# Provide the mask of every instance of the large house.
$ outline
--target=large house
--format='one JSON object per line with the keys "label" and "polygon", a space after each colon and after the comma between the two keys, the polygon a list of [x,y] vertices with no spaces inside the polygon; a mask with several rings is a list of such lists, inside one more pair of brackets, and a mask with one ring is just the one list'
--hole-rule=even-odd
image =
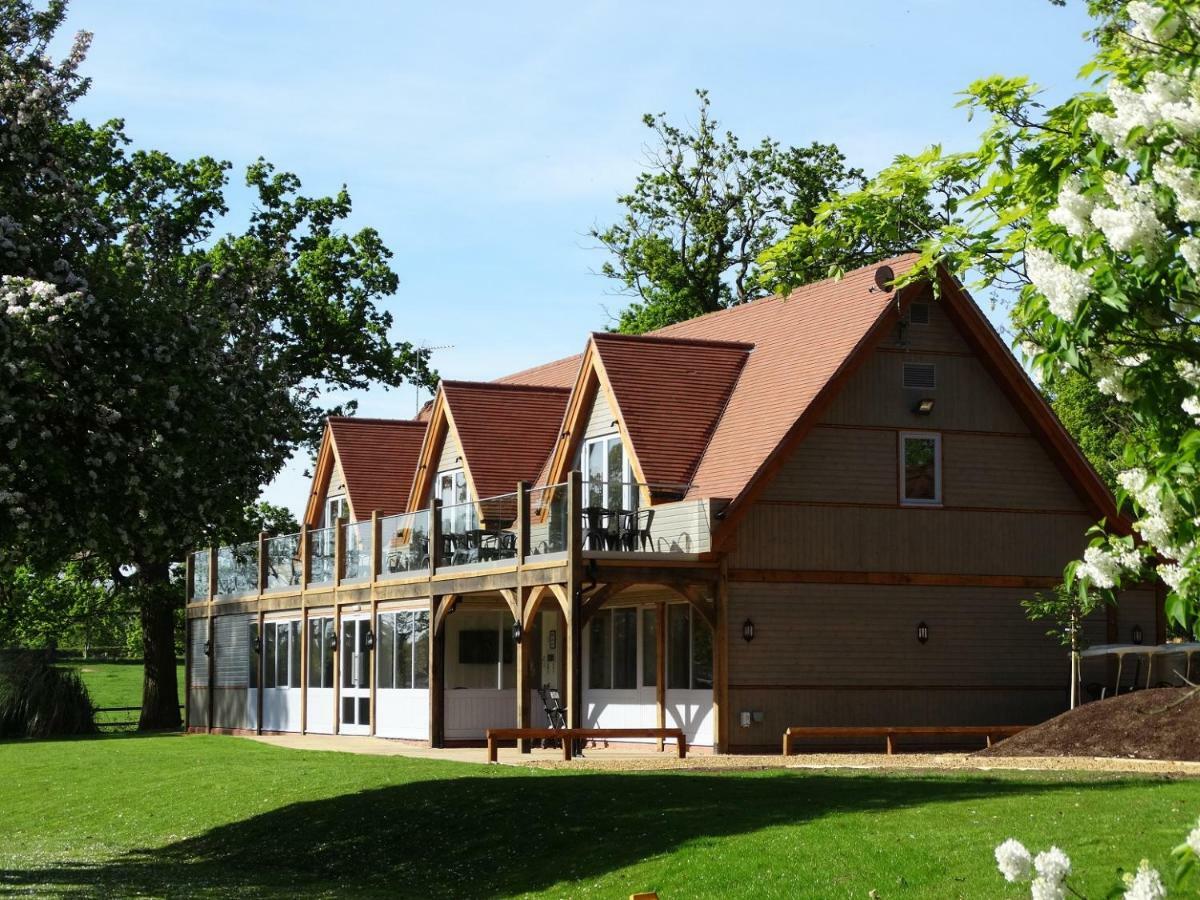
{"label": "large house", "polygon": [[[485,383],[442,381],[430,406],[414,420],[330,419],[320,451],[302,533],[195,553],[189,564],[187,692],[189,728],[377,735],[444,745],[481,739],[487,727],[544,723],[538,686],[560,689],[572,724],[584,727],[683,727],[692,744],[725,752],[776,747],[791,725],[1029,724],[1061,712],[1067,703],[1068,663],[1063,649],[1027,618],[1019,602],[1058,583],[1064,564],[1082,554],[1088,527],[1101,518],[1122,523],[1109,493],[972,299],[952,278],[892,289],[916,258],[906,257],[640,336],[593,333],[580,354]],[[1155,590],[1133,590],[1089,624],[1091,639],[1114,641],[1136,631],[1164,638]]]}

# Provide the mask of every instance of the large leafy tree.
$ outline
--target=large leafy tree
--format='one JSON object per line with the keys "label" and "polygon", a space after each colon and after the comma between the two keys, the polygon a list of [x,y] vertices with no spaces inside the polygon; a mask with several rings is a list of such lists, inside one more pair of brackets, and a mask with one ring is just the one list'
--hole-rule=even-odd
{"label": "large leafy tree", "polygon": [[332,197],[305,197],[296,178],[259,160],[246,173],[257,201],[244,232],[215,235],[215,219],[224,214],[228,164],[206,157],[181,162],[157,151],[130,151],[120,120],[96,126],[71,117],[71,105],[89,86],[79,72],[89,37],[80,34],[63,62],[52,62],[47,49],[66,9],[56,0],[40,11],[25,0],[5,0],[0,6],[0,429],[0,569],[28,565],[51,570],[67,559],[101,560],[121,594],[140,609],[146,655],[142,726],[178,725],[173,628],[182,590],[171,582],[172,565],[190,548],[236,534],[246,527],[246,505],[298,449],[317,442],[329,392],[425,376],[423,355],[390,337],[391,317],[374,304],[397,288],[389,253],[375,230],[342,231],[352,206],[345,190]]}
{"label": "large leafy tree", "polygon": [[[836,192],[862,184],[862,170],[847,167],[845,157],[835,145],[815,142],[806,147],[784,147],[769,138],[748,149],[730,132],[721,133],[711,114],[707,92],[699,91],[699,116],[694,126],[683,127],[670,123],[664,114],[643,117],[654,136],[653,146],[647,150],[648,170],[639,175],[631,192],[617,198],[626,211],[619,222],[590,232],[613,257],[602,266],[602,273],[620,283],[622,289],[637,298],[620,316],[616,328],[627,333],[640,333],[763,296],[769,291],[759,278],[758,257],[793,225],[812,223],[816,209]],[[793,268],[798,283],[823,278],[831,266],[854,267],[911,247],[920,232],[911,226],[928,216],[924,198],[915,198],[907,211],[912,217],[896,217],[887,228],[862,233],[855,242],[829,249],[822,258]]]}
{"label": "large leafy tree", "polygon": [[839,222],[860,228],[878,214],[878,197],[921,194],[946,188],[945,221],[921,243],[921,261],[905,280],[931,275],[938,264],[986,286],[1006,284],[1018,292],[1012,315],[1018,339],[1030,364],[1048,382],[1066,370],[1089,380],[1137,425],[1127,442],[1118,482],[1136,534],[1127,536],[1101,532],[1065,576],[1081,590],[1110,591],[1155,571],[1168,585],[1167,613],[1176,625],[1196,629],[1200,605],[1200,478],[1200,214],[1200,5],[1193,0],[1092,0],[1094,56],[1083,72],[1097,84],[1056,105],[1043,106],[1037,89],[1025,78],[992,77],[970,85],[963,103],[989,120],[977,148],[951,155],[936,147],[896,162],[863,190],[838,197],[816,217],[825,230],[799,229],[763,260],[782,283],[789,281],[786,260],[794,253],[840,240]]}

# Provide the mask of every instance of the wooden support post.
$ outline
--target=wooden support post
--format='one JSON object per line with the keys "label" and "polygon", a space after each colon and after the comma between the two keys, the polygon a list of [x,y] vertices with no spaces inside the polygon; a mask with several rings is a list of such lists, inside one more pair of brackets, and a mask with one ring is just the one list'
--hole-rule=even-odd
{"label": "wooden support post", "polygon": [[[667,612],[666,603],[659,602],[655,604],[656,622],[655,634],[656,650],[656,689],[656,728],[666,728],[665,694],[666,690],[666,670]],[[658,745],[659,752],[663,752],[664,748],[663,740],[659,740]]]}
{"label": "wooden support post", "polygon": [[441,512],[442,504],[440,500],[435,498],[431,503],[429,510],[429,525],[428,530],[429,552],[429,574],[431,578],[436,573],[440,559],[442,539],[441,530]]}
{"label": "wooden support post", "polygon": [[[375,651],[372,647],[368,654],[369,702],[369,734],[373,737],[376,733],[376,708],[377,696]],[[377,637],[376,630],[378,601],[372,590],[370,605],[370,620],[368,626],[369,632],[372,636],[372,644]]]}
{"label": "wooden support post", "polygon": [[207,665],[207,709],[206,722],[207,732],[212,733],[215,704],[215,661],[217,649],[215,640],[214,625],[214,607],[210,604],[207,622],[206,647]]}
{"label": "wooden support post", "polygon": [[889,733],[885,735],[886,749],[886,754],[890,756],[894,754],[894,742],[892,734]]}
{"label": "wooden support post", "polygon": [[377,581],[382,568],[382,551],[380,510],[372,511],[371,526],[371,576],[370,580],[373,586]]}
{"label": "wooden support post", "polygon": [[519,481],[517,487],[518,505],[517,528],[517,553],[516,560],[518,567],[522,566],[529,554],[530,548],[530,484],[525,481]]}
{"label": "wooden support post", "polygon": [[209,560],[208,615],[206,620],[206,665],[207,677],[205,721],[206,732],[212,732],[215,696],[214,688],[215,674],[214,603],[217,589],[218,547],[209,547]]}
{"label": "wooden support post", "polygon": [[208,560],[209,566],[208,593],[207,602],[212,603],[216,595],[217,585],[218,560],[217,555],[218,548],[214,547],[210,547]]}
{"label": "wooden support post", "polygon": [[[340,733],[341,710],[340,705],[341,666],[343,654],[348,650],[342,645],[343,637],[341,627],[341,607],[337,604],[335,595],[334,602],[334,612],[333,623],[335,638],[334,644],[335,648],[333,688],[334,692],[333,703],[333,734]],[[349,652],[353,652],[353,648],[349,648]]]}
{"label": "wooden support post", "polygon": [[728,745],[731,728],[728,698],[728,587],[726,561],[722,559],[714,600],[716,607],[716,623],[713,644],[714,658],[713,709],[715,729],[715,753],[726,753],[729,749]]}
{"label": "wooden support post", "polygon": [[304,598],[302,597],[300,638],[301,644],[301,721],[300,725],[302,734],[307,734],[308,671],[311,663],[309,655],[309,623],[307,610],[304,605]]}
{"label": "wooden support post", "polygon": [[[258,669],[256,700],[257,708],[256,732],[261,735],[263,730],[264,696],[264,684],[265,670],[263,654],[261,650],[254,655]],[[264,612],[260,609],[257,616],[258,628],[258,637],[261,647],[265,647],[265,638],[264,634],[265,622]]]}
{"label": "wooden support post", "polygon": [[344,516],[338,518],[334,524],[334,564],[333,583],[335,588],[340,585],[345,573],[345,554],[346,550],[345,529],[348,519]]}
{"label": "wooden support post", "polygon": [[[531,686],[531,667],[533,635],[532,629],[528,632],[523,629],[521,639],[516,645],[516,666],[517,728],[531,728],[531,706],[529,697]],[[524,622],[528,594],[524,588],[517,587],[517,621]],[[519,753],[526,754],[531,753],[531,740],[527,738],[519,738],[518,743]]]}
{"label": "wooden support post", "polygon": [[301,565],[301,582],[300,586],[302,594],[306,589],[311,580],[311,531],[307,522],[301,525],[301,539],[300,543]]}
{"label": "wooden support post", "polygon": [[260,597],[267,588],[268,570],[267,545],[267,533],[261,530],[258,535],[258,557],[257,592]]}
{"label": "wooden support post", "polygon": [[[444,747],[444,668],[445,628],[434,629],[440,604],[445,598],[435,595],[430,598],[430,641],[429,685],[430,695],[429,702],[430,718],[429,727],[430,747],[435,748]],[[431,567],[433,564],[433,555],[431,549]]]}
{"label": "wooden support post", "polygon": [[583,562],[582,557],[582,481],[580,470],[571,470],[568,481],[567,524],[567,548],[568,558],[566,591],[567,599],[567,613],[564,660],[566,665],[566,685],[569,727],[582,727],[582,618],[581,603]]}
{"label": "wooden support post", "polygon": [[[185,605],[190,604],[194,599],[195,550],[187,554],[185,568]],[[185,702],[185,720],[186,718],[186,700]]]}
{"label": "wooden support post", "polygon": [[185,733],[190,731],[192,715],[191,702],[191,681],[194,663],[191,652],[192,632],[194,620],[190,618],[185,618],[184,664],[184,727]]}

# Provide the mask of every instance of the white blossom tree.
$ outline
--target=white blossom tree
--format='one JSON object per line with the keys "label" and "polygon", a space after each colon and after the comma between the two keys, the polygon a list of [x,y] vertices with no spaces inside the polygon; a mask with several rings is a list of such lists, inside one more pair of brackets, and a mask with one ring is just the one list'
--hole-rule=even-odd
{"label": "white blossom tree", "polygon": [[374,303],[397,288],[389,252],[371,228],[345,235],[338,228],[351,211],[347,192],[323,199],[302,196],[298,180],[260,160],[246,172],[258,202],[244,233],[217,237],[214,220],[226,212],[223,197],[229,164],[206,157],[181,162],[154,151],[129,152],[120,120],[96,126],[71,118],[70,106],[89,86],[79,72],[89,40],[81,34],[61,64],[50,60],[47,47],[66,14],[62,1],[37,11],[28,0],[0,1],[0,443],[0,578],[20,564],[48,568],[82,556],[101,560],[141,610],[146,666],[142,726],[178,725],[173,613],[183,600],[181,587],[171,584],[171,565],[190,548],[219,540],[245,526],[247,506],[297,449],[319,440],[324,392],[426,376],[423,355],[390,337],[391,318]]}
{"label": "white blossom tree", "polygon": [[1091,0],[1096,51],[1083,74],[1097,85],[1051,107],[1042,106],[1037,89],[1024,77],[994,77],[971,84],[962,104],[990,119],[976,150],[947,154],[939,146],[898,160],[860,191],[833,200],[810,227],[801,227],[763,258],[778,284],[785,285],[817,244],[847,240],[897,205],[888,201],[914,195],[939,197],[940,221],[923,235],[920,263],[905,280],[927,277],[940,265],[983,288],[1010,288],[1016,295],[1012,314],[1018,342],[1031,367],[1049,384],[1060,371],[1078,371],[1127,407],[1141,427],[1126,449],[1120,495],[1134,531],[1106,522],[1081,560],[1067,567],[1065,583],[1109,592],[1157,573],[1169,588],[1166,613],[1176,625],[1195,631],[1200,607],[1200,517],[1197,468],[1200,463],[1200,79],[1200,5],[1190,0]]}

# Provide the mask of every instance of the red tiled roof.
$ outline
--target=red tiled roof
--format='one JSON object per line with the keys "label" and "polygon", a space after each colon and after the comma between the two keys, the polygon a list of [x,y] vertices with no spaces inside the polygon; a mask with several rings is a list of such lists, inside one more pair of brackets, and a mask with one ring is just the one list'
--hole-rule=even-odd
{"label": "red tiled roof", "polygon": [[575,380],[582,354],[577,354],[572,356],[557,360],[495,379],[493,383],[502,384],[516,384],[571,388]]}
{"label": "red tiled roof", "polygon": [[644,477],[651,486],[683,485],[689,481],[713,433],[754,345],[747,343],[655,336],[630,336],[597,332],[591,337]]}
{"label": "red tiled roof", "polygon": [[557,440],[570,392],[568,387],[448,381],[442,380],[441,387],[478,499],[514,492],[518,481],[535,481]]}
{"label": "red tiled roof", "polygon": [[375,509],[386,515],[399,513],[405,510],[427,424],[421,421],[360,418],[354,417],[330,417],[328,421],[335,449],[346,483],[352,509],[356,519],[365,521]]}

